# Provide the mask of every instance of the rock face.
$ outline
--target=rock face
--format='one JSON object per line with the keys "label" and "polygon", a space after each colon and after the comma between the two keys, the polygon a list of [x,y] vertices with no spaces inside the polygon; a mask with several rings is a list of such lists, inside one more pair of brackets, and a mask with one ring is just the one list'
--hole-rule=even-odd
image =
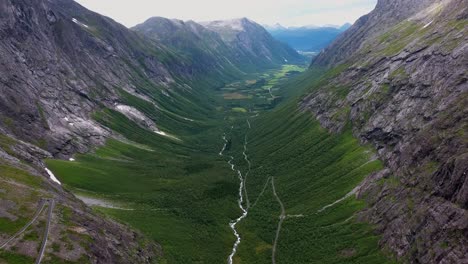
{"label": "rock face", "polygon": [[468,3],[461,0],[433,1],[379,1],[375,11],[362,18],[329,48],[319,55],[311,67],[327,66],[332,68],[327,79],[319,83],[319,87],[303,100],[302,107],[314,113],[322,125],[333,131],[341,130],[350,123],[355,134],[364,143],[372,143],[387,168],[377,177],[369,178],[363,185],[360,197],[367,200],[370,206],[360,214],[361,219],[376,224],[383,235],[380,246],[393,252],[400,258],[412,263],[464,263],[468,261],[468,136],[467,132],[468,116],[468,86],[467,82],[468,48]]}
{"label": "rock face", "polygon": [[119,100],[119,88],[132,93],[140,93],[137,89],[138,84],[135,80],[136,68],[155,86],[169,87],[174,86],[173,75],[190,76],[191,69],[186,60],[179,58],[164,47],[140,36],[109,19],[89,11],[70,0],[38,1],[2,1],[0,28],[0,69],[2,73],[0,81],[0,114],[3,128],[8,133],[28,142],[48,142],[43,147],[55,156],[66,156],[75,151],[84,152],[89,150],[87,146],[101,144],[110,131],[91,120],[91,113],[101,106],[110,107]]}

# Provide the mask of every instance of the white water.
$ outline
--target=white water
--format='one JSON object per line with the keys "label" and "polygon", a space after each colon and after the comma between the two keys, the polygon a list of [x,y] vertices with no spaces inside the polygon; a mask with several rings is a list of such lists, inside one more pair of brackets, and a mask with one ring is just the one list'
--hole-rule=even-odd
{"label": "white water", "polygon": [[[248,208],[243,207],[244,197],[243,193],[245,190],[245,179],[242,174],[240,170],[236,170],[233,162],[235,157],[230,156],[228,163],[233,171],[237,172],[238,177],[240,182],[238,195],[239,195],[238,201],[238,205],[242,212],[241,216],[236,219],[231,221],[229,225],[233,232],[236,238],[236,240],[232,248],[231,253],[228,258],[228,263],[231,264],[233,263],[233,259],[237,251],[238,246],[241,242],[241,238],[236,228],[237,224],[247,217],[248,213]],[[228,141],[225,133],[222,138],[225,143],[222,149],[218,155],[222,156],[226,148]],[[245,140],[244,147],[244,153],[243,151],[244,158],[249,164],[250,169],[250,162],[246,153],[247,149],[247,140]],[[251,124],[247,121],[249,125],[249,129]],[[231,126],[231,131],[233,128]]]}
{"label": "white water", "polygon": [[228,263],[231,264],[233,263],[233,258],[241,241],[241,238],[238,232],[237,233],[236,225],[246,217],[247,217],[248,213],[247,209],[242,205],[243,201],[243,195],[244,181],[241,173],[240,170],[237,170],[238,176],[240,181],[239,192],[238,206],[242,211],[242,215],[236,219],[230,222],[230,226],[233,231],[235,236],[236,236],[236,241],[233,246],[231,254],[230,254],[228,259]]}
{"label": "white water", "polygon": [[[245,174],[244,179],[244,190],[247,206],[247,208],[250,208],[250,203],[246,187],[247,178],[250,173],[251,169],[251,163],[248,157],[247,152],[247,146],[248,142],[247,139],[247,135],[245,135],[244,148],[243,154],[244,158],[244,159],[248,164],[248,170]],[[250,124],[247,119],[249,126],[250,129]]]}
{"label": "white water", "polygon": [[227,134],[223,134],[222,138],[225,143],[224,144],[220,152],[219,151],[219,156],[223,156],[223,152],[224,152],[227,146],[228,140],[227,142],[226,135]]}
{"label": "white water", "polygon": [[51,180],[55,182],[60,185],[61,185],[61,183],[55,176],[48,168],[45,168],[45,169]]}

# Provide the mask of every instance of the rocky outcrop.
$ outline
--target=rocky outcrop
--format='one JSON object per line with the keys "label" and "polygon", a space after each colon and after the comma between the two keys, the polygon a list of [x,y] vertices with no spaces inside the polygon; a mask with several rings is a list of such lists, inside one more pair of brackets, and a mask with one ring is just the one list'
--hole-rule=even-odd
{"label": "rocky outcrop", "polygon": [[[360,219],[376,224],[382,234],[381,247],[392,251],[401,259],[413,263],[465,263],[468,259],[468,176],[468,137],[466,133],[468,121],[468,89],[466,67],[468,61],[467,28],[468,6],[466,1],[456,0],[441,1],[379,1],[376,10],[361,19],[345,35],[318,57],[312,67],[328,66],[332,68],[326,80],[321,81],[316,89],[302,101],[302,106],[313,112],[322,125],[333,131],[340,131],[350,123],[356,136],[364,143],[373,144],[388,170],[382,176],[369,178],[358,196],[368,201],[369,208],[360,213]],[[378,26],[374,23],[383,20]],[[391,14],[392,19],[385,20]]]}

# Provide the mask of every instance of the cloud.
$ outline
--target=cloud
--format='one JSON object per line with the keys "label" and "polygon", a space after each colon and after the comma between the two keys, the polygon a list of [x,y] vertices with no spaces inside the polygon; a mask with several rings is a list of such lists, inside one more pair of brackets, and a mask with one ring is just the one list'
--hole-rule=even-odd
{"label": "cloud", "polygon": [[273,24],[278,22],[287,26],[337,24],[342,24],[346,22],[353,22],[358,18],[372,10],[375,6],[377,0],[259,0],[154,0],[83,0],[75,0],[80,4],[94,11],[110,17],[129,27],[141,23],[151,16],[159,16],[187,20],[204,21],[244,17],[248,17],[262,24]]}

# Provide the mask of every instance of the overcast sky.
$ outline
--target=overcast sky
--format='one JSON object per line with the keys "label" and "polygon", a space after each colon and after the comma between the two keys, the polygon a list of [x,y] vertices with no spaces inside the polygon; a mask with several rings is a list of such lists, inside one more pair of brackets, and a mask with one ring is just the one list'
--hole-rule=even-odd
{"label": "overcast sky", "polygon": [[144,22],[148,17],[157,16],[187,20],[204,21],[247,17],[259,23],[271,25],[279,23],[285,26],[323,25],[328,24],[340,25],[348,22],[353,23],[356,19],[372,10],[376,4],[377,0],[75,0],[89,9],[112,18],[128,27]]}

